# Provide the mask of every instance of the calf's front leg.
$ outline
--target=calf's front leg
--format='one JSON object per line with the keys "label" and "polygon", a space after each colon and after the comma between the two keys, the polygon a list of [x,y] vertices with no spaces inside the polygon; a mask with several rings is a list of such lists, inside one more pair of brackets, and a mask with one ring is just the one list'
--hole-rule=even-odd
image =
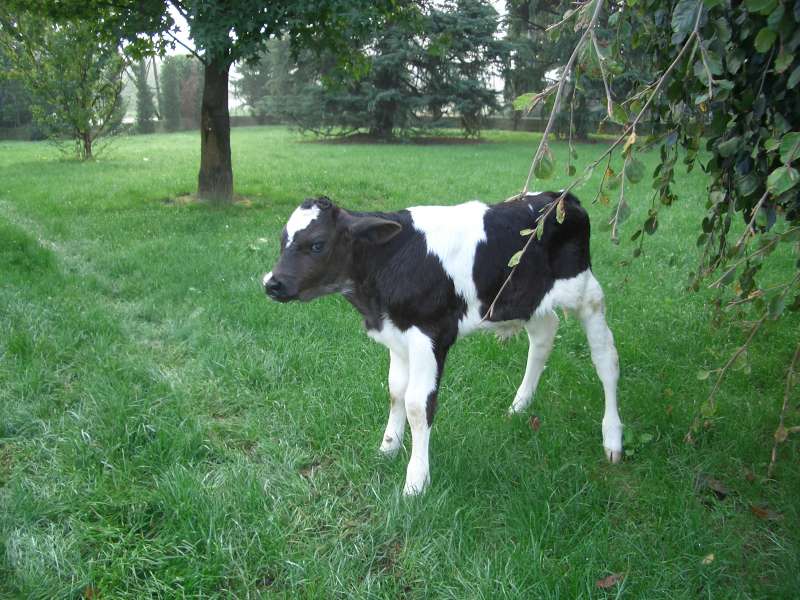
{"label": "calf's front leg", "polygon": [[409,377],[405,397],[405,409],[412,436],[412,452],[407,468],[404,495],[411,496],[422,493],[430,481],[428,452],[430,435],[437,394],[439,370],[432,339],[413,326],[407,333],[409,354]]}
{"label": "calf's front leg", "polygon": [[400,448],[404,434],[406,419],[405,394],[408,386],[409,372],[408,358],[390,349],[390,361],[388,381],[390,400],[390,408],[388,420],[379,451],[392,458]]}

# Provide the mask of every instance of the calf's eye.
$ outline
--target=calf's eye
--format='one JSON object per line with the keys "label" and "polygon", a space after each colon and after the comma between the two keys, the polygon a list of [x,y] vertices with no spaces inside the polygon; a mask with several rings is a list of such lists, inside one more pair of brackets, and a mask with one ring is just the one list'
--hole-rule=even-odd
{"label": "calf's eye", "polygon": [[310,248],[312,252],[317,253],[321,252],[324,247],[324,242],[314,242],[310,247]]}

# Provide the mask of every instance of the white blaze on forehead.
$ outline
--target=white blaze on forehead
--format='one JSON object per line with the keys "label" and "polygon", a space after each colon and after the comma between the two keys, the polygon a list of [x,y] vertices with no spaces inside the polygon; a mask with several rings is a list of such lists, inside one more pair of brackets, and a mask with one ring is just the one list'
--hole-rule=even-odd
{"label": "white blaze on forehead", "polygon": [[298,207],[292,214],[286,226],[287,240],[286,247],[290,246],[296,233],[305,229],[318,217],[320,210],[318,206],[313,206],[309,208]]}

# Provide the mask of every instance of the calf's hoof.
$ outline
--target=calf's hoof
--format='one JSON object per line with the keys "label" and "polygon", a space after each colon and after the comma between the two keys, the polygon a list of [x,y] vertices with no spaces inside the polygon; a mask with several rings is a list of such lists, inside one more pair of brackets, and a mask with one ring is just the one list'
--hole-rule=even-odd
{"label": "calf's hoof", "polygon": [[415,472],[410,468],[406,478],[403,492],[404,496],[411,497],[421,495],[427,488],[430,482],[430,478],[428,472]]}
{"label": "calf's hoof", "polygon": [[620,462],[622,458],[623,453],[621,449],[614,450],[607,447],[604,447],[605,454],[607,458],[612,464],[616,464]]}
{"label": "calf's hoof", "polygon": [[413,497],[422,495],[426,491],[430,481],[426,480],[421,483],[412,483],[406,482],[404,487],[403,494],[406,497]]}
{"label": "calf's hoof", "polygon": [[401,446],[401,440],[398,439],[391,436],[384,436],[384,437],[379,449],[380,453],[385,457],[390,458],[394,458],[398,453]]}
{"label": "calf's hoof", "polygon": [[514,401],[509,407],[507,413],[508,416],[513,416],[521,413],[525,411],[531,402],[531,398],[525,398],[515,397]]}

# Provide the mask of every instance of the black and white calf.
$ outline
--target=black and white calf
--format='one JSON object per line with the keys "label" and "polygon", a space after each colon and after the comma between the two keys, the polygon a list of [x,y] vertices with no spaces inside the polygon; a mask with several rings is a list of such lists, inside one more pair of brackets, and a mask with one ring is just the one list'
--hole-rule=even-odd
{"label": "black and white calf", "polygon": [[514,201],[489,206],[476,201],[453,206],[419,206],[393,213],[360,213],[337,207],[326,198],[308,199],[293,212],[282,234],[280,258],[272,271],[262,278],[267,295],[276,301],[307,300],[339,291],[363,316],[368,335],[390,349],[389,387],[391,407],[380,451],[393,456],[401,445],[407,419],[413,442],[404,491],[409,496],[421,492],[429,482],[428,444],[437,400],[437,391],[448,351],[458,337],[479,329],[506,333],[525,328],[530,341],[526,371],[509,411],[514,414],[528,407],[550,352],[558,325],[557,306],[575,313],[585,328],[594,363],[605,392],[605,412],[602,422],[603,445],[609,461],[620,461],[622,449],[622,425],[618,415],[616,393],[619,368],[613,337],[605,322],[603,293],[590,268],[588,215],[574,196],[566,195],[564,221],[558,224],[554,210],[547,219],[542,239],[533,241],[496,304],[491,319],[481,320],[509,274],[508,261],[526,243],[519,230],[532,228],[546,205],[559,194],[535,193]]}

